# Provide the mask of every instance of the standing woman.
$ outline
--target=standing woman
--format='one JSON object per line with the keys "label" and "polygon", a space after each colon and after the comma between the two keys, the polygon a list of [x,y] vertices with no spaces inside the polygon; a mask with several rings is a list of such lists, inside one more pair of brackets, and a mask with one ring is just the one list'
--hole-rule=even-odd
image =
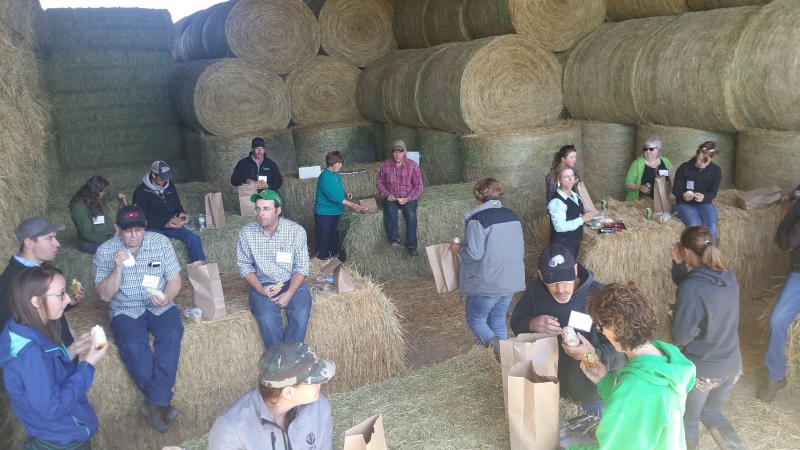
{"label": "standing woman", "polygon": [[[662,141],[657,137],[650,137],[645,142],[642,150],[644,155],[639,157],[631,164],[625,180],[627,192],[626,201],[634,201],[642,197],[646,197],[653,198],[653,192],[652,187],[655,183],[655,178],[661,174],[665,173],[668,179],[669,170],[672,166],[671,162],[665,157],[661,157]],[[650,188],[646,187],[649,183]]]}
{"label": "standing woman", "polygon": [[314,211],[316,242],[316,249],[315,256],[319,259],[326,259],[338,254],[339,242],[339,234],[338,225],[340,216],[344,213],[344,207],[347,206],[361,212],[362,208],[359,204],[350,201],[353,193],[346,193],[339,173],[344,161],[342,153],[334,150],[326,155],[326,168],[318,178],[316,190]]}
{"label": "standing woman", "polygon": [[743,449],[741,442],[729,422],[722,414],[722,408],[729,392],[742,372],[742,361],[739,344],[738,330],[739,314],[739,286],[734,274],[726,265],[719,250],[714,244],[712,234],[705,227],[697,226],[684,229],[679,242],[672,245],[672,277],[677,286],[676,298],[670,330],[675,344],[696,367],[697,375],[695,385],[687,396],[684,422],[688,449],[698,449],[699,421],[703,423],[721,449]]}
{"label": "standing woman", "polygon": [[521,222],[515,213],[501,204],[503,190],[499,182],[489,177],[476,183],[472,193],[478,205],[465,215],[465,235],[463,243],[451,243],[450,251],[461,256],[460,278],[459,283],[461,295],[466,296],[466,322],[482,345],[493,348],[499,358],[499,341],[507,339],[506,316],[513,294],[525,290],[524,245]]}
{"label": "standing woman", "polygon": [[677,169],[673,182],[672,193],[676,196],[675,213],[686,227],[703,226],[711,232],[715,244],[717,244],[717,226],[718,216],[716,208],[712,203],[718,192],[722,174],[720,166],[713,164],[713,158],[717,152],[715,142],[706,140],[696,151],[696,156],[689,161],[684,163]]}
{"label": "standing woman", "polygon": [[579,196],[571,190],[575,183],[574,170],[566,165],[559,165],[554,171],[556,178],[559,183],[559,188],[547,206],[551,219],[551,231],[549,245],[560,244],[569,249],[576,260],[583,233],[583,224],[592,219],[592,213],[584,211],[584,207]]}
{"label": "standing woman", "polygon": [[[9,296],[13,318],[7,322],[0,336],[0,364],[6,389],[15,415],[24,426],[27,435],[21,450],[64,448],[71,450],[91,449],[90,439],[98,430],[98,419],[85,394],[92,384],[96,364],[105,357],[108,345],[98,349],[87,332],[67,348],[61,341],[59,320],[70,301],[64,277],[58,269],[35,267],[22,272],[10,283]],[[86,359],[76,365],[71,359],[88,350]]]}
{"label": "standing woman", "polygon": [[575,166],[577,159],[577,152],[574,145],[564,145],[559,151],[554,154],[550,170],[546,176],[545,182],[546,184],[546,201],[549,202],[554,196],[558,190],[557,177],[555,174],[555,169],[561,165],[565,165],[573,169],[574,177],[578,180],[580,179],[580,175]]}
{"label": "standing woman", "polygon": [[110,215],[106,204],[115,199],[125,200],[127,196],[123,193],[108,193],[109,182],[100,175],[94,175],[82,186],[69,202],[71,218],[76,227],[80,241],[78,247],[82,252],[94,254],[102,243],[114,236],[115,230],[114,220]]}

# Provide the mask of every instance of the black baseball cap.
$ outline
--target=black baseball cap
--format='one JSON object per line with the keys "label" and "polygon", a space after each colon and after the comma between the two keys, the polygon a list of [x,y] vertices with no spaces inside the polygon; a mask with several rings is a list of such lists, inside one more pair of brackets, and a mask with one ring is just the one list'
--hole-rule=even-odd
{"label": "black baseball cap", "polygon": [[540,256],[538,269],[541,273],[542,281],[546,284],[574,281],[576,277],[575,266],[576,262],[570,251],[565,247],[559,244],[555,244],[546,248]]}
{"label": "black baseball cap", "polygon": [[15,236],[20,245],[22,244],[26,238],[34,239],[48,234],[55,231],[60,231],[65,229],[65,225],[61,224],[52,224],[42,217],[38,216],[29,218],[20,223],[15,232]]}
{"label": "black baseball cap", "polygon": [[254,148],[261,147],[265,148],[266,147],[264,138],[259,137],[257,137],[252,140],[251,147]]}
{"label": "black baseball cap", "polygon": [[128,205],[118,210],[116,224],[123,230],[135,227],[140,227],[145,228],[147,223],[145,214],[141,208],[135,205]]}

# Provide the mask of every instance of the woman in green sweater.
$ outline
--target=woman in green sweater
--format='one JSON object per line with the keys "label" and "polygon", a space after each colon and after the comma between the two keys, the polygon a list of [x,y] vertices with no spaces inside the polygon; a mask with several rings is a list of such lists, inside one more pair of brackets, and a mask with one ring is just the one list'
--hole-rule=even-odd
{"label": "woman in green sweater", "polygon": [[[626,201],[634,201],[642,197],[653,198],[653,191],[652,187],[655,183],[656,176],[664,176],[669,177],[669,170],[672,166],[671,162],[665,157],[661,157],[662,145],[662,141],[657,137],[651,137],[646,140],[642,150],[644,155],[639,157],[632,163],[625,180],[625,184],[627,191]],[[646,187],[648,183],[651,187]]]}
{"label": "woman in green sweater", "polygon": [[79,240],[79,250],[87,253],[94,254],[99,246],[115,234],[114,220],[109,213],[107,203],[115,199],[126,200],[126,193],[109,193],[108,189],[109,183],[106,179],[98,175],[93,175],[72,198],[69,203],[71,218],[77,229]]}
{"label": "woman in green sweater", "polygon": [[316,243],[315,257],[319,259],[326,259],[338,254],[339,240],[338,222],[340,217],[344,212],[345,205],[361,212],[362,208],[359,204],[350,201],[352,194],[345,192],[339,172],[344,162],[344,155],[337,150],[326,154],[326,169],[322,172],[317,181],[314,210]]}

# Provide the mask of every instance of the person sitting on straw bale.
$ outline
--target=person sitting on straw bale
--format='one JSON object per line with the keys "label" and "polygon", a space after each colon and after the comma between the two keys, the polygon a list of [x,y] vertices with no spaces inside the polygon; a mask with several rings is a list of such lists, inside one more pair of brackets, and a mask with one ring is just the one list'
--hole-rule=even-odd
{"label": "person sitting on straw bale", "polygon": [[[252,314],[256,318],[265,348],[269,348],[281,341],[291,341],[304,342],[312,303],[311,295],[305,281],[310,271],[306,229],[293,221],[280,217],[282,200],[278,193],[268,189],[252,195],[251,200],[254,204],[257,220],[246,225],[239,232],[237,244],[237,263],[240,277],[244,279],[250,287],[248,298]],[[288,321],[287,328],[283,329],[281,309],[286,311]]]}
{"label": "person sitting on straw bale", "polygon": [[507,339],[506,316],[513,294],[525,290],[524,241],[520,219],[514,212],[502,205],[503,188],[494,178],[486,178],[476,183],[473,193],[478,205],[465,215],[464,243],[450,243],[450,251],[461,256],[460,279],[459,284],[461,295],[466,296],[466,322],[483,346],[492,347],[499,359],[499,340]]}
{"label": "person sitting on straw bale", "polygon": [[559,185],[559,189],[547,205],[551,220],[551,229],[549,245],[560,244],[569,249],[573,257],[577,258],[581,241],[583,236],[583,225],[592,219],[592,213],[584,210],[584,206],[581,199],[572,189],[575,183],[574,171],[569,165],[560,165],[554,169]]}
{"label": "person sitting on straw bale", "polygon": [[597,385],[598,394],[603,398],[602,418],[596,430],[597,443],[586,445],[570,445],[566,450],[623,449],[628,448],[637,450],[682,448],[685,438],[682,422],[687,394],[695,383],[695,366],[673,345],[652,339],[659,324],[655,312],[642,292],[631,282],[626,285],[615,283],[599,287],[589,295],[586,308],[596,327],[612,344],[617,351],[624,353],[628,360],[617,372],[609,372],[600,361],[590,366],[582,361],[581,368],[586,376]]}
{"label": "person sitting on straw bale", "polygon": [[[177,308],[173,301],[181,287],[180,267],[173,247],[168,238],[158,233],[145,231],[147,223],[144,212],[138,206],[130,205],[118,210],[116,224],[118,234],[100,246],[94,258],[96,290],[101,300],[109,303],[110,324],[121,359],[131,377],[146,398],[138,410],[149,422],[150,426],[161,433],[167,433],[169,423],[179,415],[179,411],[170,405],[173,395],[172,389],[175,383],[184,328]],[[155,352],[151,351],[149,332],[153,334]]]}
{"label": "person sitting on straw bale", "polygon": [[268,189],[277,190],[282,186],[282,175],[276,163],[265,156],[265,141],[262,137],[257,137],[252,140],[250,154],[238,162],[235,167],[230,179],[232,185],[237,187],[247,184],[256,184],[258,190]]}
{"label": "person sitting on straw bale", "polygon": [[673,181],[672,192],[676,197],[675,214],[684,224],[687,228],[702,225],[710,231],[716,244],[718,244],[717,231],[718,214],[716,208],[712,203],[717,194],[721,180],[722,172],[719,166],[713,163],[713,159],[717,152],[716,145],[713,141],[706,141],[698,147],[695,157],[679,166],[677,170]]}
{"label": "person sitting on straw bale", "polygon": [[402,210],[406,228],[406,246],[410,255],[415,257],[419,255],[417,237],[417,201],[423,190],[423,185],[420,168],[415,162],[408,159],[406,145],[403,140],[396,140],[392,147],[392,158],[383,161],[376,180],[376,186],[380,194],[384,198],[383,207],[384,225],[391,249],[398,249],[402,247],[398,223],[398,210]]}
{"label": "person sitting on straw bale", "polygon": [[647,139],[644,144],[643,149],[643,156],[638,157],[631,165],[626,177],[625,182],[627,193],[626,201],[634,201],[640,198],[653,198],[653,188],[656,176],[666,176],[669,180],[669,170],[672,166],[671,162],[665,157],[661,157],[662,146],[662,142],[659,137],[655,136]]}
{"label": "person sitting on straw bale", "polygon": [[69,202],[71,218],[76,227],[80,241],[78,247],[80,251],[91,254],[96,253],[98,247],[104,242],[111,238],[115,233],[114,223],[106,205],[113,200],[126,200],[126,194],[121,192],[108,192],[109,182],[100,175],[94,175],[79,189]]}
{"label": "person sitting on straw bale", "polygon": [[322,172],[317,181],[314,210],[314,216],[316,239],[316,249],[315,256],[319,259],[327,259],[338,254],[339,250],[339,231],[338,226],[340,217],[344,212],[345,205],[357,211],[362,211],[361,205],[352,201],[353,193],[346,192],[343,186],[340,172],[345,158],[340,151],[333,151],[326,154],[326,169]]}
{"label": "person sitting on straw bale", "polygon": [[712,234],[705,227],[697,226],[684,229],[680,238],[671,248],[673,281],[678,285],[670,330],[674,344],[696,365],[697,377],[694,387],[688,394],[684,421],[687,449],[697,449],[699,441],[699,421],[701,421],[721,449],[744,449],[736,433],[722,412],[726,397],[742,372],[742,359],[740,351],[738,331],[739,317],[739,285],[733,272],[727,267],[719,250],[714,244]]}
{"label": "person sitting on straw bale", "polygon": [[[98,417],[86,397],[93,380],[96,366],[106,356],[108,345],[99,347],[88,332],[67,346],[61,340],[60,319],[70,302],[66,281],[58,269],[35,267],[26,269],[9,286],[13,318],[6,323],[0,336],[0,364],[12,407],[17,418],[24,425],[26,437],[21,449],[91,449],[90,438],[97,432],[99,424]],[[84,361],[76,364],[73,359],[88,351]]]}
{"label": "person sitting on straw bale", "polygon": [[566,145],[561,147],[559,151],[554,154],[550,171],[547,174],[545,179],[546,189],[546,194],[545,198],[548,203],[555,195],[559,187],[558,178],[554,173],[556,168],[561,165],[565,165],[573,169],[574,178],[580,181],[580,175],[575,166],[577,159],[577,151],[574,145]]}
{"label": "person sitting on straw bale", "polygon": [[176,186],[171,181],[173,175],[167,163],[163,161],[155,161],[151,167],[151,171],[142,177],[142,184],[137,187],[133,194],[133,203],[141,208],[147,216],[147,230],[164,235],[169,238],[177,239],[185,244],[192,262],[205,261],[206,258],[200,237],[183,226],[188,222],[188,217],[180,201]]}
{"label": "person sitting on straw bale", "polygon": [[618,352],[605,336],[598,332],[586,312],[586,302],[590,293],[603,285],[595,281],[593,272],[576,262],[570,251],[566,247],[556,244],[546,248],[540,256],[538,270],[539,278],[528,285],[524,293],[513,310],[510,322],[514,334],[535,333],[560,334],[564,326],[574,327],[581,344],[575,347],[568,346],[563,340],[559,352],[558,377],[562,396],[580,404],[586,412],[596,412],[602,408],[603,403],[593,382],[587,378],[580,367],[580,363],[587,354],[596,354],[605,367],[612,371],[622,367],[626,360],[625,354]]}
{"label": "person sitting on straw bale", "polygon": [[269,448],[289,449],[312,448],[319,450],[333,450],[333,428],[331,407],[326,397],[320,393],[320,387],[334,376],[336,367],[332,361],[318,358],[308,345],[299,342],[283,341],[266,350],[258,360],[259,378],[258,385],[223,411],[216,420],[209,433],[208,442],[209,450],[257,450]]}

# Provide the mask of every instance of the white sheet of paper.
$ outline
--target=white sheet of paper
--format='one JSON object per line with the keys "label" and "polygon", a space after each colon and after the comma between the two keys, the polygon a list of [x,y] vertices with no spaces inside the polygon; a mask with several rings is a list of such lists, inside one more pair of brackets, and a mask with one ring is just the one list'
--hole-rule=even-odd
{"label": "white sheet of paper", "polygon": [[93,217],[93,224],[95,225],[104,224],[105,222],[105,217],[103,216],[97,216]]}
{"label": "white sheet of paper", "polygon": [[694,185],[694,181],[691,181],[687,180],[686,185],[686,189],[689,190],[693,190],[695,186]]}
{"label": "white sheet of paper", "polygon": [[420,152],[413,152],[409,151],[408,153],[407,151],[407,158],[413,161],[419,165],[420,163]]}
{"label": "white sheet of paper", "polygon": [[583,313],[573,310],[572,312],[571,310],[568,326],[577,329],[587,332],[590,332],[593,325],[592,317],[587,314]]}
{"label": "white sheet of paper", "polygon": [[158,284],[160,280],[160,277],[152,275],[144,275],[141,286],[148,288],[151,288],[158,289]]}
{"label": "white sheet of paper", "polygon": [[258,181],[268,182],[267,181],[267,176],[258,176]]}
{"label": "white sheet of paper", "polygon": [[659,176],[669,176],[669,170],[660,169],[658,172],[659,172]]}
{"label": "white sheet of paper", "polygon": [[279,263],[292,263],[292,254],[289,252],[277,252],[276,255],[276,262]]}

